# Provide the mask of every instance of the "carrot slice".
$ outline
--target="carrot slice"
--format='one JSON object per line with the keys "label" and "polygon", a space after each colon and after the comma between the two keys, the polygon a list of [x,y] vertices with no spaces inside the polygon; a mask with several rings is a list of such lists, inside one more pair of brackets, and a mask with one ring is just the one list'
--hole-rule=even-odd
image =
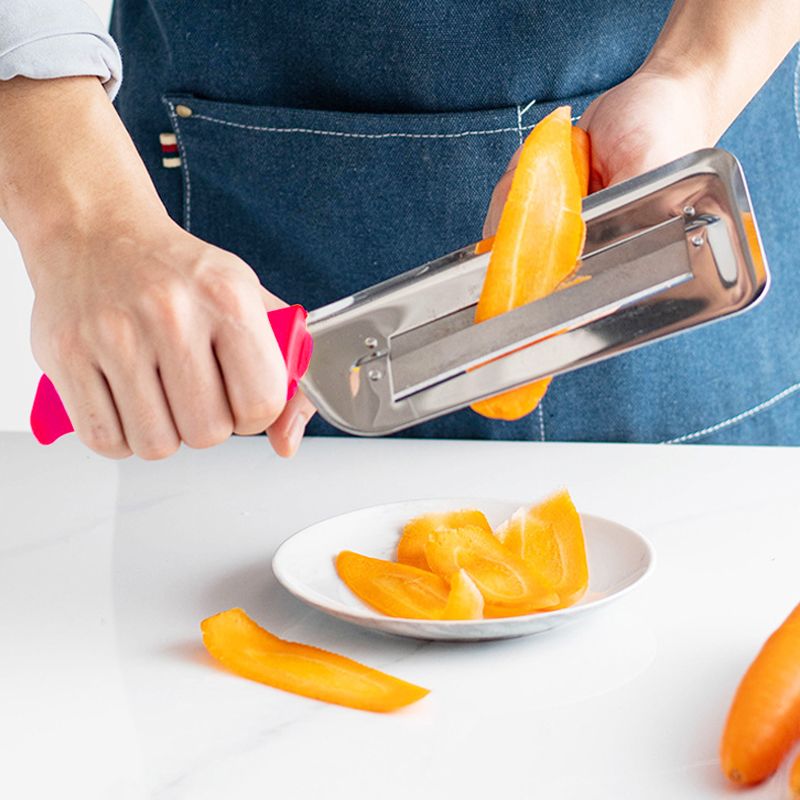
{"label": "carrot slice", "polygon": [[444,610],[450,593],[449,585],[442,577],[416,567],[369,557],[350,551],[342,551],[336,558],[336,568],[339,575],[352,592],[369,605],[387,616],[422,619],[439,619]]}
{"label": "carrot slice", "polygon": [[800,755],[798,755],[791,766],[789,778],[789,788],[792,800],[800,800]]}
{"label": "carrot slice", "polygon": [[426,514],[413,519],[405,525],[398,545],[396,558],[398,562],[426,570],[430,570],[425,555],[425,548],[429,535],[440,527],[459,527],[465,525],[474,525],[482,527],[491,533],[491,527],[483,512],[476,510],[469,509],[450,512]]}
{"label": "carrot slice", "polygon": [[284,641],[257,625],[241,608],[234,608],[204,620],[201,624],[204,644],[212,656],[238,675],[291,693],[357,709],[379,712],[392,711],[415,702],[428,694],[427,690],[356,662],[348,658],[312,646]]}
{"label": "carrot slice", "polygon": [[484,600],[480,591],[465,570],[461,569],[452,576],[450,592],[445,608],[441,616],[442,620],[470,620],[483,618]]}
{"label": "carrot slice", "polygon": [[[565,106],[557,109],[538,123],[524,143],[509,193],[501,216],[475,318],[478,323],[548,295],[573,274],[584,243],[585,225],[581,216],[582,181],[575,163],[570,107]],[[490,418],[510,420],[517,419],[533,411],[547,390],[551,379],[547,378],[474,404],[473,410]],[[576,149],[583,148],[583,141],[579,134]]]}
{"label": "carrot slice", "polygon": [[769,638],[745,674],[736,692],[725,726],[721,743],[721,765],[723,773],[733,782],[742,785],[756,784],[772,774],[800,736],[800,603],[782,624]]}
{"label": "carrot slice", "polygon": [[495,237],[491,236],[483,239],[476,243],[474,250],[475,255],[480,255],[485,253],[491,251],[494,243]]}
{"label": "carrot slice", "polygon": [[486,601],[498,606],[523,607],[532,611],[552,607],[558,604],[559,600],[557,595],[539,583],[537,577],[521,558],[507,549],[489,532],[478,526],[463,526],[459,528],[441,528],[430,535],[425,550],[427,561],[433,571],[447,580],[452,580],[454,575],[462,568],[477,586]]}
{"label": "carrot slice", "polygon": [[523,559],[536,574],[540,582],[557,593],[560,599],[559,608],[574,604],[585,592],[588,586],[588,568],[584,536],[580,517],[568,492],[562,490],[539,504],[520,509],[494,532],[507,548]]}

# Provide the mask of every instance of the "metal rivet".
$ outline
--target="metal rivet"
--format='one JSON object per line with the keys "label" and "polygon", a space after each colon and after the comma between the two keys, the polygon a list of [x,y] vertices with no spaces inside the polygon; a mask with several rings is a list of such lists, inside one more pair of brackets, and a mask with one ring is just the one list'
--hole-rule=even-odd
{"label": "metal rivet", "polygon": [[175,107],[175,112],[178,116],[183,118],[187,118],[191,116],[193,112],[191,108],[182,104],[180,104]]}
{"label": "metal rivet", "polygon": [[683,215],[691,217],[695,216],[695,209],[692,205],[688,205],[683,208]]}
{"label": "metal rivet", "polygon": [[376,338],[369,336],[364,341],[365,346],[370,349],[374,349],[378,347],[378,342]]}
{"label": "metal rivet", "polygon": [[704,244],[704,240],[702,235],[695,235],[691,240],[692,244],[696,247],[700,247]]}
{"label": "metal rivet", "polygon": [[369,370],[368,374],[368,378],[372,381],[376,381],[380,380],[383,376],[382,370],[375,368]]}

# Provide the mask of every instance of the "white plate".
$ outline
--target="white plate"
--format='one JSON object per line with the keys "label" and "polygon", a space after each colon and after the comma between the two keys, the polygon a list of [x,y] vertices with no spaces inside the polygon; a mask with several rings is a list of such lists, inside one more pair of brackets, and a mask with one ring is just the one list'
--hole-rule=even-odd
{"label": "white plate", "polygon": [[341,550],[351,550],[371,557],[393,559],[403,525],[411,518],[425,513],[470,508],[482,509],[494,528],[522,504],[496,500],[455,498],[406,501],[358,510],[319,522],[296,533],[281,545],[273,559],[273,571],[279,582],[296,597],[325,613],[358,625],[387,633],[427,640],[454,640],[467,641],[512,638],[541,632],[584,617],[627,593],[651,571],[654,564],[654,553],[648,542],[637,532],[604,518],[582,514],[589,568],[589,590],[580,602],[570,608],[511,618],[461,621],[434,621],[388,617],[370,608],[349,590],[336,573],[334,559]]}

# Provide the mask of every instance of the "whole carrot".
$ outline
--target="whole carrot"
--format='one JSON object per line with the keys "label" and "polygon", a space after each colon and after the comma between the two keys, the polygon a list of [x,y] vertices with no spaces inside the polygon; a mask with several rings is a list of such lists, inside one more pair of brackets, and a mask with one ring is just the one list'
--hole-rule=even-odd
{"label": "whole carrot", "polygon": [[750,785],[762,781],[774,772],[800,735],[800,605],[798,605],[784,622],[769,638],[745,674],[737,690],[726,723],[721,744],[721,768],[729,780],[741,785]]}
{"label": "whole carrot", "polygon": [[790,771],[789,784],[790,793],[792,800],[800,800],[800,755],[798,755],[794,761]]}

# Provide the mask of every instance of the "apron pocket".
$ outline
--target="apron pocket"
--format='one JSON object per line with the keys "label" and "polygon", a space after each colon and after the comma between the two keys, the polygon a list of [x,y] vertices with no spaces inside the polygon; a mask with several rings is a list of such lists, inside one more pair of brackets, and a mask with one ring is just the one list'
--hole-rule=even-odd
{"label": "apron pocket", "polygon": [[202,238],[239,255],[252,266],[265,286],[282,298],[313,309],[479,239],[485,212],[494,186],[525,135],[554,107],[568,102],[576,115],[584,110],[591,96],[519,107],[437,114],[367,114],[241,105],[170,93],[164,97],[178,142],[184,177],[184,227]]}

